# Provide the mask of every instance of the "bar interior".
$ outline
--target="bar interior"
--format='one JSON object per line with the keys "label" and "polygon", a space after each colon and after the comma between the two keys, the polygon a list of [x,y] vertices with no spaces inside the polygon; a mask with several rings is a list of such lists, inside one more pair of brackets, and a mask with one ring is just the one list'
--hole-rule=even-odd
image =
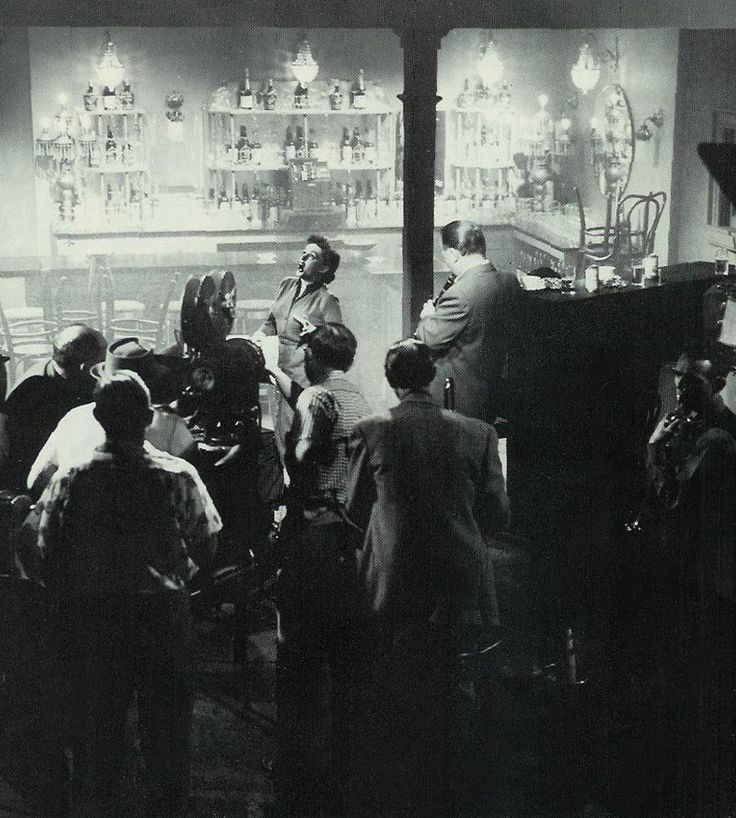
{"label": "bar interior", "polygon": [[[199,1],[172,11],[125,2],[109,10],[13,9],[0,30],[0,369],[0,628],[0,811],[10,816],[449,816],[589,818],[729,816],[736,809],[735,676],[736,414],[736,11],[725,4],[599,7],[595,4],[501,4],[494,12],[475,2],[379,5],[269,4],[267,9]],[[467,532],[452,527],[467,512],[480,547],[465,587],[481,587],[471,615],[454,595]],[[415,422],[401,440],[401,413],[417,396],[450,410],[460,432]],[[397,366],[405,351],[408,366],[431,365],[434,382]],[[468,289],[480,264],[494,292]],[[421,616],[417,582],[439,601]],[[464,409],[473,388],[484,393],[484,412]],[[130,432],[140,399],[153,420]],[[373,581],[386,584],[365,609]],[[88,655],[74,659],[71,633]],[[68,701],[49,695],[69,684]]]}

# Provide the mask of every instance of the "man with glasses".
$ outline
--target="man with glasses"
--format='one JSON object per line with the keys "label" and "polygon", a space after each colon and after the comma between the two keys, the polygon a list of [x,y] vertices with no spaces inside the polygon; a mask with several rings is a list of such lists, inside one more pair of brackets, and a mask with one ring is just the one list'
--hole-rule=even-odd
{"label": "man with glasses", "polygon": [[451,273],[437,298],[425,303],[415,336],[431,350],[437,369],[437,375],[431,387],[432,394],[441,401],[445,381],[449,376],[454,381],[456,410],[462,414],[493,423],[497,415],[505,413],[505,386],[510,342],[514,321],[515,303],[520,290],[517,280],[511,272],[497,270],[486,258],[486,243],[481,228],[471,222],[453,221],[441,228],[442,256]]}

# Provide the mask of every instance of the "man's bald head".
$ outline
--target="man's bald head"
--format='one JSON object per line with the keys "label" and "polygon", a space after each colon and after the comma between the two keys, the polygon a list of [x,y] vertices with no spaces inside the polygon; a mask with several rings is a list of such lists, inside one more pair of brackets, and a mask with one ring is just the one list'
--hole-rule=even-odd
{"label": "man's bald head", "polygon": [[106,342],[104,336],[99,331],[84,324],[72,324],[62,329],[57,335],[54,344],[53,360],[63,371],[67,375],[73,375],[104,360],[106,349]]}

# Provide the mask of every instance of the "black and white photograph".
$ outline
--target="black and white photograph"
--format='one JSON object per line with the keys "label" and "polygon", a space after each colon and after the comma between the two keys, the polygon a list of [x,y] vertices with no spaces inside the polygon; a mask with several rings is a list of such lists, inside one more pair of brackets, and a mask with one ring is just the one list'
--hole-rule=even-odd
{"label": "black and white photograph", "polygon": [[736,1],[546,0],[5,0],[0,6],[0,818],[736,818]]}

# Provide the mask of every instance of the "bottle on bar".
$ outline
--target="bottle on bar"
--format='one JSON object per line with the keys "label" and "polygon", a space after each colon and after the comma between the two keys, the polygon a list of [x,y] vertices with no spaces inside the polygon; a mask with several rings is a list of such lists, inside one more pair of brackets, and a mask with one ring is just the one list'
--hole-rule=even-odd
{"label": "bottle on bar", "polygon": [[105,144],[105,160],[106,164],[115,164],[117,160],[117,145],[113,135],[111,126],[108,126],[107,131],[107,136]]}
{"label": "bottle on bar", "polygon": [[113,110],[117,109],[118,101],[114,91],[108,86],[104,86],[102,97],[103,101],[103,110]]}
{"label": "bottle on bar", "polygon": [[284,149],[284,158],[287,163],[296,158],[296,147],[293,136],[291,127],[287,127]]}
{"label": "bottle on bar", "polygon": [[367,101],[365,90],[364,77],[364,70],[360,68],[357,81],[354,85],[351,94],[351,106],[355,109],[366,109]]}
{"label": "bottle on bar", "polygon": [[250,161],[255,165],[259,166],[262,164],[263,156],[263,151],[262,146],[258,138],[257,130],[254,127],[253,132],[253,139],[250,144]]}
{"label": "bottle on bar", "polygon": [[337,79],[332,79],[333,89],[329,96],[329,103],[331,110],[340,110],[343,105],[343,95],[340,89],[339,83]]}
{"label": "bottle on bar", "polygon": [[356,126],[353,130],[353,135],[350,143],[352,155],[351,154],[351,159],[354,164],[362,163],[363,157],[363,147],[360,138],[360,129]]}
{"label": "bottle on bar", "polygon": [[295,149],[295,155],[297,159],[303,159],[307,158],[307,146],[304,137],[303,127],[297,126],[296,130]]}
{"label": "bottle on bar", "polygon": [[249,69],[246,67],[245,75],[245,79],[239,93],[239,109],[249,110],[253,109],[254,103],[252,91],[250,86]]}
{"label": "bottle on bar", "polygon": [[267,88],[263,96],[263,103],[264,109],[272,111],[276,108],[278,96],[273,84],[273,79],[269,77]]}
{"label": "bottle on bar", "polygon": [[83,97],[84,107],[85,111],[93,111],[97,110],[99,99],[99,94],[95,89],[91,79],[89,81],[87,90]]}
{"label": "bottle on bar", "polygon": [[352,162],[352,151],[350,135],[348,127],[343,127],[343,134],[340,157],[343,164],[348,164]]}
{"label": "bottle on bar", "polygon": [[126,79],[122,82],[122,89],[119,95],[119,99],[120,105],[123,110],[133,110],[134,108],[135,98],[130,86],[130,82]]}

